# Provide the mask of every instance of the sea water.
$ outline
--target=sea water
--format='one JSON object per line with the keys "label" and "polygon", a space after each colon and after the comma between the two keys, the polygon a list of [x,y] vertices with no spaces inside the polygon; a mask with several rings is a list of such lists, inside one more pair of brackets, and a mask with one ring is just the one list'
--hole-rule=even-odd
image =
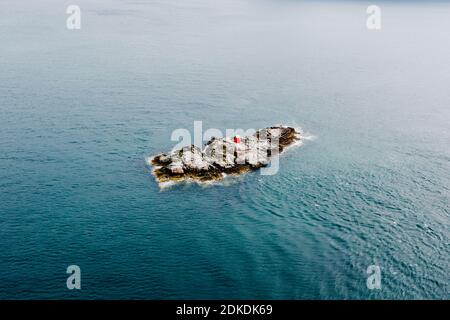
{"label": "sea water", "polygon": [[[66,3],[59,1],[2,1],[0,10],[0,298],[167,299],[362,299],[449,298],[450,234],[449,206],[450,194],[450,6],[449,2],[381,1],[381,30],[369,30],[366,25],[368,2],[244,0],[130,1],[74,1],[81,8],[81,29],[69,30],[66,26]],[[300,127],[312,138],[281,155],[279,172],[266,177],[254,172],[208,187],[185,183],[161,192],[146,163],[147,157],[172,149],[171,133],[178,128],[193,130],[193,121],[202,121],[204,128],[259,128],[280,123]],[[81,267],[81,290],[67,290],[68,265]],[[378,266],[381,271],[381,290],[367,287],[368,266]]]}

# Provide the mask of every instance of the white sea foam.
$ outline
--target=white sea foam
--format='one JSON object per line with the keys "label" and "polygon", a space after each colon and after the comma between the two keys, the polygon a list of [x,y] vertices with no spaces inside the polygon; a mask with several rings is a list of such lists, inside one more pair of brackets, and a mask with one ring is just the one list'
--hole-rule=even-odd
{"label": "white sea foam", "polygon": [[300,127],[294,127],[294,128],[300,135],[302,140],[313,141],[317,139],[317,136],[316,136],[309,132],[304,132],[302,128]]}
{"label": "white sea foam", "polygon": [[158,186],[159,186],[161,191],[164,190],[168,189],[173,186],[177,184],[177,182],[175,181],[167,181],[165,182],[158,182]]}
{"label": "white sea foam", "polygon": [[317,136],[313,135],[309,133],[306,133],[303,137],[304,140],[313,141],[317,139]]}

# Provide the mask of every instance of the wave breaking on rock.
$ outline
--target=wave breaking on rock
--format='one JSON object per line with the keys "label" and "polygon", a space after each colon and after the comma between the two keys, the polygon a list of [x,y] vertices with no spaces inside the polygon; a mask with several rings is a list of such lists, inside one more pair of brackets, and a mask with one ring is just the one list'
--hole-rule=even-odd
{"label": "wave breaking on rock", "polygon": [[169,153],[161,153],[149,159],[148,163],[154,167],[152,172],[160,186],[170,185],[176,182],[190,181],[201,182],[208,182],[221,180],[227,175],[236,175],[268,166],[270,159],[282,152],[288,147],[303,139],[300,133],[295,128],[279,125],[258,130],[255,134],[241,138],[237,137],[213,138],[206,143],[203,150],[193,145],[186,146],[177,150],[173,150]]}

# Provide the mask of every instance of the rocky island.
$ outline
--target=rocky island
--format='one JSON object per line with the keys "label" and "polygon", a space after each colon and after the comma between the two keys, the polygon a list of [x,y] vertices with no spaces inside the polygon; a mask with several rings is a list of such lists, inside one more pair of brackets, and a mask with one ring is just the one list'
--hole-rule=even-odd
{"label": "rocky island", "polygon": [[258,130],[252,135],[240,138],[239,136],[231,137],[227,137],[219,139],[214,137],[208,141],[202,150],[196,146],[192,145],[188,146],[166,153],[159,154],[148,160],[148,163],[153,166],[153,173],[160,186],[165,183],[170,182],[179,182],[187,180],[191,180],[199,182],[205,182],[219,180],[229,174],[234,175],[239,174],[260,168],[268,165],[272,157],[276,156],[288,147],[301,140],[302,138],[300,134],[295,128],[286,126],[279,125]]}

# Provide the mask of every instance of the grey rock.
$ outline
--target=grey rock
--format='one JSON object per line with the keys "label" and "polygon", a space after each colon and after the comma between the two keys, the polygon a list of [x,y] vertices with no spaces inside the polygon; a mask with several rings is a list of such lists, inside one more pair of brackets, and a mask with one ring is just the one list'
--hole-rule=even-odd
{"label": "grey rock", "polygon": [[169,154],[160,154],[155,156],[151,162],[155,167],[154,173],[158,182],[165,182],[173,180],[180,181],[188,179],[192,179],[198,181],[205,181],[218,180],[223,178],[224,174],[237,174],[263,167],[268,165],[272,156],[282,151],[288,146],[301,139],[300,133],[293,128],[280,125],[266,128],[259,130],[253,135],[241,138],[240,142],[236,143],[229,137],[221,139],[213,138],[206,143],[203,150],[193,145],[187,146],[174,151]]}

